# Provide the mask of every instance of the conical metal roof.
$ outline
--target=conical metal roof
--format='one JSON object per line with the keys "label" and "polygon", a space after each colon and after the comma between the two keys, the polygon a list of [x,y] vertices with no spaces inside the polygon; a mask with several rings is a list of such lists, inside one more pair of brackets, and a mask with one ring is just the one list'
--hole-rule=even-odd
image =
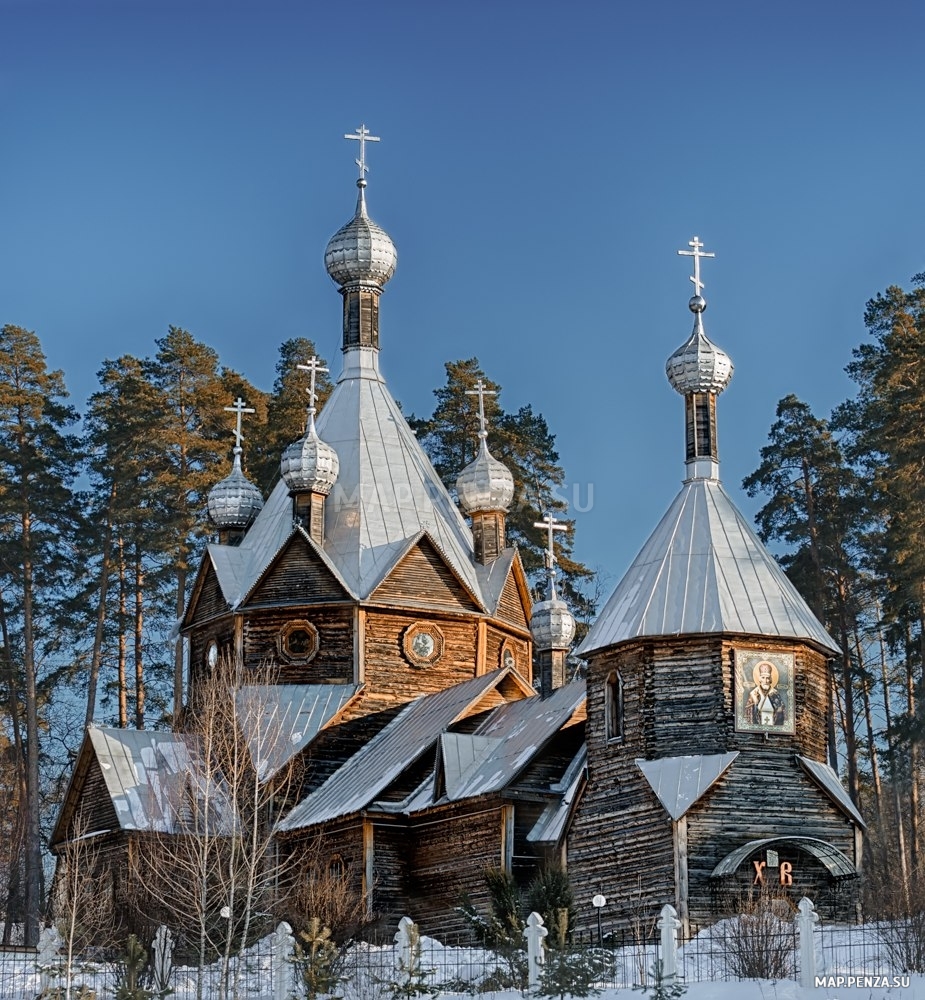
{"label": "conical metal roof", "polygon": [[716,479],[698,478],[687,481],[615,590],[577,652],[582,656],[638,637],[712,633],[733,633],[803,640],[835,655],[839,649]]}
{"label": "conical metal roof", "polygon": [[473,595],[481,601],[481,593],[474,566],[472,534],[402,414],[379,372],[377,350],[358,348],[345,353],[345,368],[317,421],[318,434],[335,449],[339,457],[339,477],[325,505],[325,550],[353,591],[361,597],[367,597],[406,549],[408,540],[425,530]]}

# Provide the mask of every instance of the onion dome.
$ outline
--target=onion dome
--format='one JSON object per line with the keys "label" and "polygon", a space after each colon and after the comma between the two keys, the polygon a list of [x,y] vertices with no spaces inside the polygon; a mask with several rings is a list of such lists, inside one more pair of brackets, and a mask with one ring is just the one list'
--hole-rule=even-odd
{"label": "onion dome", "polygon": [[728,385],[733,373],[733,365],[729,356],[706,337],[703,326],[702,314],[706,307],[706,300],[699,294],[690,298],[689,307],[696,317],[693,333],[688,341],[672,354],[666,364],[666,374],[673,388],[682,395],[693,393],[708,393],[719,394]]}
{"label": "onion dome", "polygon": [[332,236],[327,245],[324,261],[327,272],[336,283],[341,286],[356,283],[371,283],[382,287],[391,279],[397,264],[397,251],[389,235],[367,216],[365,198],[366,180],[361,177],[357,182],[359,191],[355,216]]}
{"label": "onion dome", "polygon": [[311,491],[325,496],[330,492],[337,478],[339,470],[339,460],[335,450],[319,438],[315,425],[314,408],[310,408],[308,426],[303,437],[287,447],[282,456],[280,465],[282,477],[291,492]]}
{"label": "onion dome", "polygon": [[530,630],[537,650],[562,649],[569,649],[575,636],[576,623],[565,602],[557,598],[553,586],[551,598],[533,605],[530,623]]}
{"label": "onion dome", "polygon": [[456,488],[460,507],[464,514],[487,511],[496,511],[507,512],[513,500],[515,489],[513,475],[507,467],[491,455],[487,446],[487,435],[483,430],[480,434],[481,441],[477,457],[459,473],[456,483]]}
{"label": "onion dome", "polygon": [[244,476],[241,467],[241,448],[237,445],[234,449],[233,467],[230,474],[212,487],[207,498],[207,508],[210,519],[220,529],[246,529],[251,525],[263,506],[263,499],[259,489]]}

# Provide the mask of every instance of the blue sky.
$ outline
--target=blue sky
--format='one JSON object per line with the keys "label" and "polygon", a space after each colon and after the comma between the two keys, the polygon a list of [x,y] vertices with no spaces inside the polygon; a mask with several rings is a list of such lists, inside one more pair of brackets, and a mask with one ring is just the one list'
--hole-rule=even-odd
{"label": "blue sky", "polygon": [[683,474],[683,405],[664,379],[664,360],[691,332],[689,260],[675,255],[697,233],[717,259],[704,262],[707,334],[733,357],[736,374],[718,406],[722,478],[745,511],[755,511],[738,484],[755,467],[779,398],[793,391],[823,415],[852,391],[842,369],[863,337],[863,303],[878,291],[924,270],[923,125],[925,7],[918,3],[596,2],[320,2],[0,0],[0,320],[34,329],[82,408],[102,360],[124,353],[149,354],[170,323],[185,327],[264,389],[271,386],[279,342],[306,334],[338,368],[340,297],[321,265],[326,240],[353,213],[356,145],[340,138],[364,121],[383,141],[369,148],[369,209],[399,247],[399,267],[382,300],[382,368],[406,412],[429,412],[447,360],[477,355],[510,409],[531,401],[547,418],[579,504],[576,553],[618,579],[677,490]]}

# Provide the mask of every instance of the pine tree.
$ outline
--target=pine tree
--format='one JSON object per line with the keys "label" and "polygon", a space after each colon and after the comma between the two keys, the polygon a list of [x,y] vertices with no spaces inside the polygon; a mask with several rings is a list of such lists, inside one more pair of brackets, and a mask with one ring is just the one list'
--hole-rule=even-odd
{"label": "pine tree", "polygon": [[69,557],[80,520],[70,485],[80,474],[80,454],[76,440],[67,430],[78,419],[74,410],[64,402],[67,395],[61,371],[49,371],[39,340],[33,332],[9,324],[0,329],[0,524],[3,538],[0,547],[0,583],[3,599],[5,654],[15,666],[9,672],[10,682],[20,685],[25,718],[25,936],[28,944],[37,942],[43,882],[40,833],[39,744],[42,663],[67,641],[63,623],[58,615],[59,600],[66,591],[74,567]]}
{"label": "pine tree", "polygon": [[925,415],[925,274],[915,275],[911,292],[893,285],[867,303],[864,320],[873,340],[857,347],[847,370],[858,386],[857,398],[843,408],[843,421],[854,433],[853,457],[869,477],[875,513],[882,525],[881,533],[870,547],[871,557],[885,585],[884,614],[893,624],[894,646],[905,659],[905,718],[897,721],[907,737],[910,768],[910,860],[914,871],[922,861],[922,735],[925,730],[919,698],[925,660],[925,493],[921,471],[925,464],[925,444],[921,432]]}
{"label": "pine tree", "polygon": [[[841,708],[849,790],[855,802],[859,801],[858,753],[855,721],[859,665],[856,660],[857,639],[864,598],[857,537],[866,518],[863,486],[856,472],[846,464],[845,456],[827,421],[817,418],[807,405],[791,394],[778,403],[775,422],[770,429],[769,444],[761,449],[761,464],[742,484],[749,496],[765,494],[769,499],[756,516],[760,536],[764,542],[783,542],[789,550],[779,559],[792,580],[840,646]],[[835,762],[834,705],[830,697],[830,752]]]}
{"label": "pine tree", "polygon": [[[185,330],[171,326],[166,337],[156,340],[158,352],[145,366],[147,376],[161,397],[161,417],[151,429],[151,441],[156,449],[152,486],[167,519],[163,522],[166,540],[164,555],[174,583],[174,606],[177,619],[183,615],[187,594],[187,584],[202,540],[209,531],[203,516],[208,489],[224,474],[222,461],[229,439],[218,431],[225,424],[223,408],[228,402],[218,366],[218,356],[213,349],[195,339]],[[183,704],[183,643],[179,639],[175,645],[173,696],[175,714]]]}
{"label": "pine tree", "polygon": [[[499,403],[501,386],[486,377],[476,358],[445,363],[446,384],[433,391],[438,403],[430,418],[409,417],[409,422],[445,485],[452,491],[459,473],[475,456],[478,445],[478,404],[471,392],[480,378],[492,395],[486,395],[484,404],[489,433],[488,444],[493,456],[507,465],[515,480],[515,499],[507,520],[508,542],[518,546],[526,570],[534,586],[537,599],[545,598],[544,551],[547,537],[533,525],[550,512],[560,517],[569,507],[560,494],[564,481],[564,473],[554,446],[555,440],[544,417],[527,405],[512,413],[504,412]],[[560,595],[570,604],[577,618],[588,620],[589,585],[593,578],[593,571],[571,557],[574,531],[556,533],[555,545],[559,576],[557,582]]]}

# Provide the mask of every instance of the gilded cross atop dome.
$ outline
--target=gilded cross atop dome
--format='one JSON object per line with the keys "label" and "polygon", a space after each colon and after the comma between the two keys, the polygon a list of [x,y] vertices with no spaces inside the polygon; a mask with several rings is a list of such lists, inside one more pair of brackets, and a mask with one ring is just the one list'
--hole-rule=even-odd
{"label": "gilded cross atop dome", "polygon": [[359,156],[355,161],[359,169],[359,173],[358,180],[364,180],[369,168],[366,163],[365,152],[365,143],[369,141],[374,142],[380,142],[382,137],[372,136],[363,123],[359,128],[355,130],[355,134],[345,134],[344,138],[350,140],[357,140],[359,143]]}
{"label": "gilded cross atop dome", "polygon": [[484,396],[496,396],[498,391],[488,389],[486,384],[483,379],[479,378],[475,384],[475,388],[471,390],[465,390],[465,395],[477,395],[479,402],[479,438],[484,441],[487,437],[487,428],[484,405]]}
{"label": "gilded cross atop dome", "polygon": [[242,398],[238,396],[233,405],[222,408],[227,412],[236,412],[235,443],[236,449],[240,450],[243,439],[242,428],[242,418],[245,413],[252,414],[256,412],[254,408],[248,408]]}
{"label": "gilded cross atop dome", "polygon": [[318,395],[316,391],[316,377],[318,373],[326,373],[330,370],[323,365],[317,356],[311,356],[305,364],[299,364],[296,366],[298,370],[309,372],[309,387],[306,391],[309,398],[309,413],[314,414],[317,410],[315,405]]}
{"label": "gilded cross atop dome", "polygon": [[694,249],[690,250],[677,250],[678,255],[688,256],[692,256],[694,260],[694,275],[689,278],[695,286],[695,295],[700,296],[702,290],[704,286],[700,278],[700,258],[715,258],[715,253],[702,251],[704,245],[699,239],[699,237],[695,235],[688,245]]}

